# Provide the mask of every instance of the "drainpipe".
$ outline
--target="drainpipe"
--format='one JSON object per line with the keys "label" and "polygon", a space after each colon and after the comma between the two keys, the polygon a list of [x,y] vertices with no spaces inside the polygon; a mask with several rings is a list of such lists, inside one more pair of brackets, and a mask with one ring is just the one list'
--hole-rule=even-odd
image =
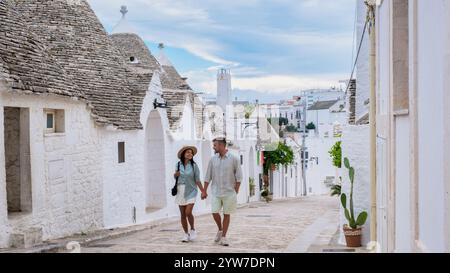
{"label": "drainpipe", "polygon": [[367,14],[369,22],[370,48],[370,111],[369,115],[370,123],[370,186],[371,198],[370,221],[370,239],[373,243],[377,241],[377,194],[376,171],[376,41],[375,16],[376,0],[366,0],[367,10]]}

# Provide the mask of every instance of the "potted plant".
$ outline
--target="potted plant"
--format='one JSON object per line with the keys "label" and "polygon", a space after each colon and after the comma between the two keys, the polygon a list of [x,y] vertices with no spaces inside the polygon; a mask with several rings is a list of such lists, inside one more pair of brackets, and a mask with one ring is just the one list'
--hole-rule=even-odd
{"label": "potted plant", "polygon": [[[332,147],[329,152],[331,158],[334,166],[339,169],[341,169],[342,165],[342,156],[341,141],[337,141]],[[342,177],[339,177],[339,182],[332,185],[331,188],[331,196],[338,196],[338,198],[341,194]]]}
{"label": "potted plant", "polygon": [[341,193],[341,203],[344,209],[345,215],[349,225],[344,225],[343,229],[346,241],[348,247],[361,247],[361,243],[362,227],[365,223],[368,216],[367,212],[364,211],[359,214],[357,218],[355,218],[353,199],[354,177],[355,173],[354,169],[350,164],[348,158],[344,158],[344,164],[349,172],[349,176],[351,185],[350,192],[349,208],[347,208],[347,197],[345,193]]}
{"label": "potted plant", "polygon": [[312,122],[310,122],[306,127],[307,130],[315,130],[316,128],[315,124]]}
{"label": "potted plant", "polygon": [[268,187],[264,187],[264,188],[261,192],[261,197],[264,198],[267,203],[268,203],[273,200],[272,199],[273,195],[270,192]]}
{"label": "potted plant", "polygon": [[255,190],[256,186],[254,182],[254,178],[249,178],[249,184],[250,196],[254,196],[255,194]]}

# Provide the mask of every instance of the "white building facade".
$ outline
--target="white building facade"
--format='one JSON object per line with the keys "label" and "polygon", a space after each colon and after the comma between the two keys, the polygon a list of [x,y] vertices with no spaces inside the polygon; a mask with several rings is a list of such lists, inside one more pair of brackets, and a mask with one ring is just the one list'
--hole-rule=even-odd
{"label": "white building facade", "polygon": [[389,252],[450,252],[450,173],[449,169],[450,141],[450,110],[450,87],[449,83],[450,67],[450,0],[430,1],[413,0],[409,1],[398,1],[384,1],[376,7],[377,25],[377,76],[378,80],[377,91],[377,163],[377,238],[383,250]]}

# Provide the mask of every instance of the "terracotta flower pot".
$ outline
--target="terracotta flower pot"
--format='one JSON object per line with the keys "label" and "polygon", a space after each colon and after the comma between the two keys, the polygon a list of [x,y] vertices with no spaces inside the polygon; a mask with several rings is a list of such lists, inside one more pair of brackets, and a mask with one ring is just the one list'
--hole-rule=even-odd
{"label": "terracotta flower pot", "polygon": [[347,247],[361,247],[362,245],[361,240],[362,232],[362,228],[353,229],[351,228],[347,225],[346,224],[343,228],[345,237],[346,239]]}

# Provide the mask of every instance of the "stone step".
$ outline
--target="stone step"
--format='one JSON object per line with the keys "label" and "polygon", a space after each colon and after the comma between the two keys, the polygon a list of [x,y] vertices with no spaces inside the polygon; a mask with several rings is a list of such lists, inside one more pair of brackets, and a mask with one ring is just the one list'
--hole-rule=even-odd
{"label": "stone step", "polygon": [[42,240],[43,235],[42,228],[31,228],[29,229],[13,232],[10,237],[11,243],[11,247],[16,248],[28,248],[33,247],[39,245],[43,243],[43,238]]}

